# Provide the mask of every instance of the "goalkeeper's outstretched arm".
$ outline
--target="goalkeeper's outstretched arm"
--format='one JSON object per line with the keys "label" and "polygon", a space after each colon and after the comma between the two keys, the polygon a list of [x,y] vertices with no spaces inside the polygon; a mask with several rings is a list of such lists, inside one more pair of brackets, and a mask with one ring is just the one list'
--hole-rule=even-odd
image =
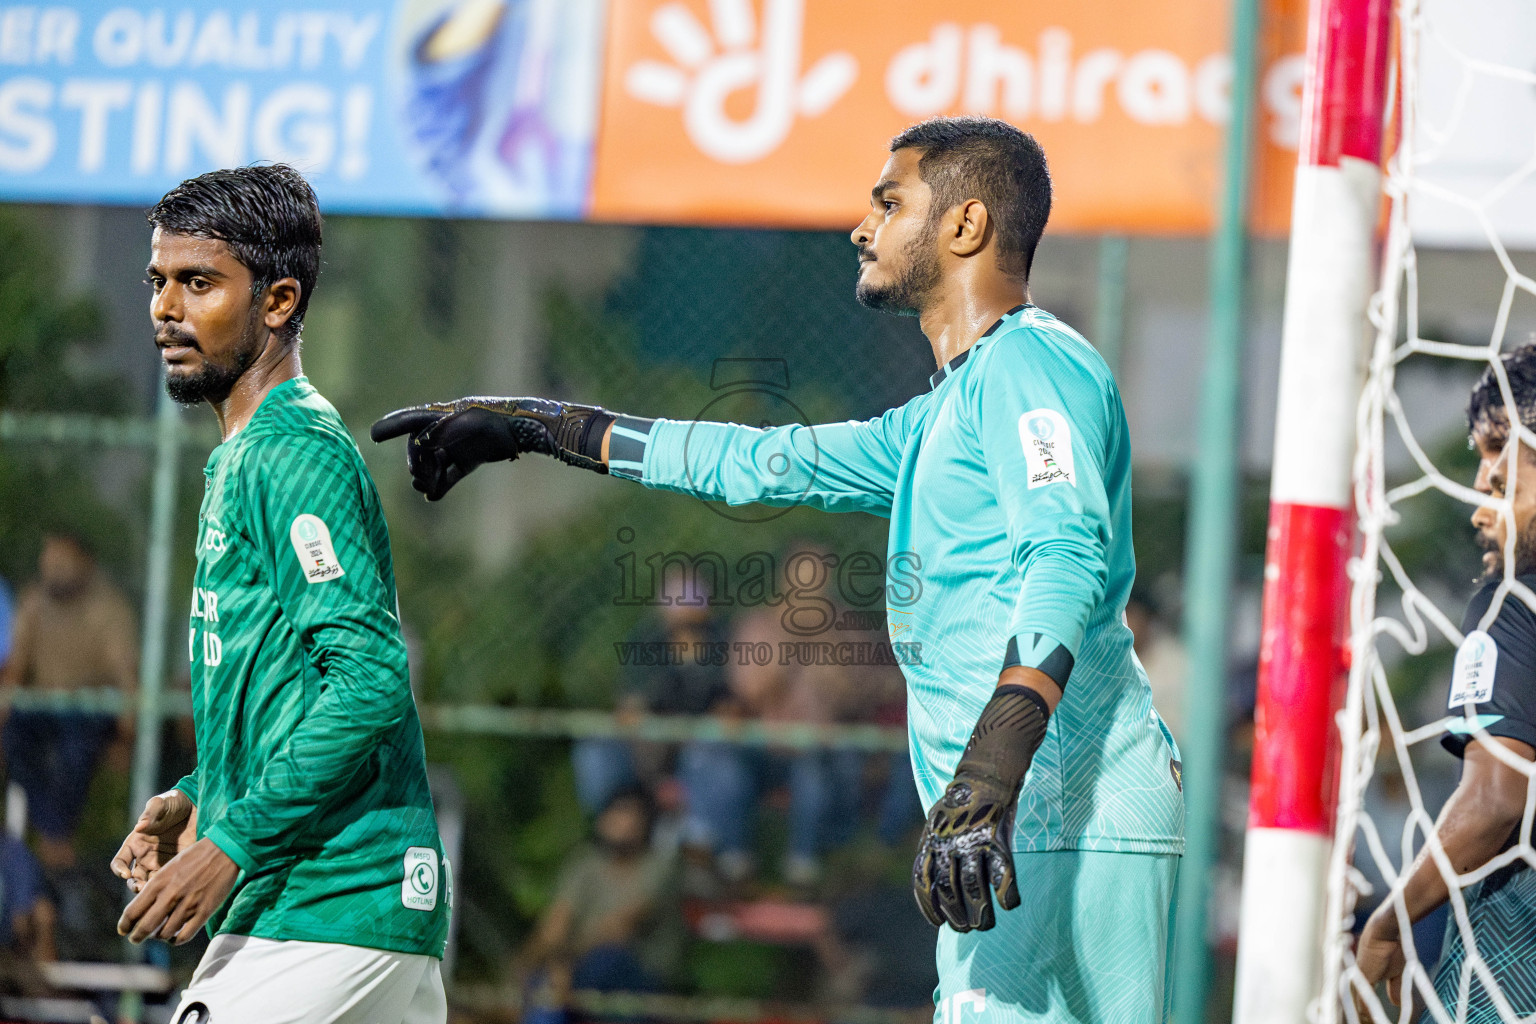
{"label": "goalkeeper's outstretched arm", "polygon": [[571,465],[636,480],[652,488],[676,491],[731,504],[809,505],[831,511],[859,510],[889,516],[896,477],[917,399],[876,419],[810,426],[802,424],[762,428],[725,423],[644,419],[615,413],[601,408],[536,398],[471,397],[394,411],[374,424],[370,435],[376,442],[407,436],[407,462],[415,487],[430,500],[440,500],[457,482],[486,462],[509,461],[530,452],[552,456]]}

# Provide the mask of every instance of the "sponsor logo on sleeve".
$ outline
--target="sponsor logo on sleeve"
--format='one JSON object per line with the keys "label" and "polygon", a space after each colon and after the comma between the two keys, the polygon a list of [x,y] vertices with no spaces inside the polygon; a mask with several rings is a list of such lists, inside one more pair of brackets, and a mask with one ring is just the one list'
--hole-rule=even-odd
{"label": "sponsor logo on sleeve", "polygon": [[1455,658],[1448,708],[1455,709],[1470,704],[1485,703],[1492,698],[1499,650],[1494,640],[1483,630],[1469,632],[1460,647]]}
{"label": "sponsor logo on sleeve", "polygon": [[324,521],[317,516],[306,513],[295,518],[290,529],[290,539],[308,583],[312,584],[339,578],[345,574],[337,558],[329,530]]}
{"label": "sponsor logo on sleeve", "polygon": [[1032,489],[1058,482],[1064,482],[1075,487],[1075,480],[1070,426],[1062,414],[1053,409],[1043,408],[1023,413],[1018,422],[1019,434],[1026,458],[1028,475],[1028,487]]}
{"label": "sponsor logo on sleeve", "polygon": [[406,908],[427,911],[435,910],[438,902],[439,870],[438,854],[431,848],[411,847],[406,852],[404,858],[404,878],[402,884],[402,903]]}

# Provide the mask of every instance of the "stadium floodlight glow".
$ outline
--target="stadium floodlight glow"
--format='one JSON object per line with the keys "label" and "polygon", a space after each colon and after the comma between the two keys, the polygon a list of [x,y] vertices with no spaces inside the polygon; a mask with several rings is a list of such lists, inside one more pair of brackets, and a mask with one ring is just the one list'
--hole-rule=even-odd
{"label": "stadium floodlight glow", "polygon": [[1383,125],[1391,34],[1391,0],[1311,0],[1300,154],[1294,193],[1268,537],[1249,822],[1246,840],[1234,1016],[1237,1024],[1294,1024],[1307,1019],[1308,1005],[1319,992],[1324,910],[1339,751],[1333,721],[1344,684],[1355,422],[1366,350],[1368,304],[1374,289]]}

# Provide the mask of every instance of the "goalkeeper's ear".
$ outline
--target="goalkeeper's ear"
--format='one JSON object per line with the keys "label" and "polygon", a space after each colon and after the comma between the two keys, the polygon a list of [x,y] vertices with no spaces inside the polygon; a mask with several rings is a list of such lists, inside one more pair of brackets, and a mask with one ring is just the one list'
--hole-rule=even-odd
{"label": "goalkeeper's ear", "polygon": [[379,443],[401,436],[415,433],[426,428],[448,413],[443,410],[428,406],[419,406],[394,411],[376,421],[370,429],[370,437],[374,442]]}

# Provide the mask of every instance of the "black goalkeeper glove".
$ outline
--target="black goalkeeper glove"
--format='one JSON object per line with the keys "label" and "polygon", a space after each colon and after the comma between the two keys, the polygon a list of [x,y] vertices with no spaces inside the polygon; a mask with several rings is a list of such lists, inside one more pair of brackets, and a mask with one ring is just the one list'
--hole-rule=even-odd
{"label": "black goalkeeper glove", "polygon": [[1011,841],[1017,800],[1025,774],[1045,733],[1050,709],[1042,696],[1028,687],[1008,683],[997,688],[981,716],[956,770],[955,778],[930,813],[913,868],[913,890],[924,916],[937,927],[947,923],[957,932],[990,929],[996,924],[990,889],[996,891],[999,907],[1008,911],[1020,905]]}
{"label": "black goalkeeper glove", "polygon": [[447,403],[433,403],[395,411],[374,422],[369,435],[377,443],[408,434],[407,463],[415,488],[432,501],[440,500],[456,483],[485,462],[513,460],[527,451],[550,455],[572,465],[607,474],[601,455],[602,440],[615,415],[597,407],[562,403],[541,398],[464,397]]}

